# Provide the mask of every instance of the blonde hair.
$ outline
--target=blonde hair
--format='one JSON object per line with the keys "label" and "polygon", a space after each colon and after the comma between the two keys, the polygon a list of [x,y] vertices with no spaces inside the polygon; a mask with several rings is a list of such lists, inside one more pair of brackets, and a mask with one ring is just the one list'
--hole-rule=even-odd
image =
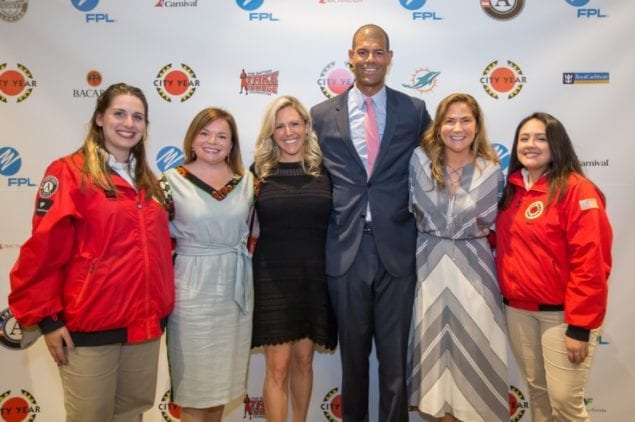
{"label": "blonde hair", "polygon": [[498,163],[499,159],[495,151],[489,143],[484,125],[484,116],[478,103],[471,95],[463,93],[454,93],[444,98],[438,106],[434,120],[422,136],[420,144],[423,149],[431,161],[431,173],[432,179],[439,190],[445,189],[445,179],[444,175],[445,159],[445,146],[440,136],[440,130],[449,108],[452,104],[459,103],[463,103],[467,105],[476,121],[476,129],[475,138],[471,146],[471,151],[474,155],[474,158],[480,157],[486,160],[494,163]]}
{"label": "blonde hair", "polygon": [[274,173],[278,166],[280,154],[279,148],[273,139],[273,134],[275,130],[276,114],[285,107],[293,107],[299,114],[307,127],[307,133],[306,138],[303,144],[303,157],[301,163],[303,171],[307,174],[316,177],[320,176],[321,172],[322,154],[317,141],[317,136],[312,128],[312,121],[308,111],[297,98],[290,96],[281,96],[270,103],[265,112],[259,134],[256,143],[254,159],[255,175],[263,181]]}
{"label": "blonde hair", "polygon": [[110,176],[111,171],[108,165],[109,153],[105,146],[105,140],[102,127],[97,124],[97,119],[105,114],[115,97],[122,95],[131,95],[138,98],[143,104],[146,127],[140,141],[131,149],[131,153],[136,160],[135,175],[135,184],[140,189],[145,190],[147,197],[162,198],[156,177],[150,169],[147,161],[145,145],[148,136],[147,132],[148,120],[148,104],[144,94],[140,89],[123,83],[118,83],[108,87],[98,98],[95,109],[89,124],[89,128],[83,144],[80,150],[85,154],[84,163],[82,171],[92,183],[102,189],[117,192]]}

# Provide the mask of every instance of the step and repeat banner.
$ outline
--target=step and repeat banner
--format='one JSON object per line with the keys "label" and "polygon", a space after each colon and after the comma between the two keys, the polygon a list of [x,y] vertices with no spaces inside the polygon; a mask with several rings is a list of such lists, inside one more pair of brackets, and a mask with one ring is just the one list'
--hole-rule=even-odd
{"label": "step and repeat banner", "polygon": [[[432,115],[440,99],[458,90],[475,95],[485,112],[487,129],[505,165],[508,161],[514,131],[521,118],[537,110],[546,111],[561,119],[570,133],[588,176],[605,192],[615,233],[614,258],[608,313],[586,393],[586,404],[593,421],[631,421],[630,401],[635,387],[635,341],[630,327],[635,319],[635,280],[632,213],[635,208],[635,177],[630,173],[635,155],[632,125],[635,121],[635,32],[631,22],[635,12],[635,2],[625,0],[183,0],[0,0],[0,327],[0,421],[60,421],[64,419],[62,391],[56,367],[41,339],[24,351],[18,347],[23,332],[8,311],[9,272],[30,230],[36,188],[48,163],[80,147],[98,95],[110,84],[122,81],[142,88],[148,98],[150,125],[149,158],[157,173],[183,162],[182,141],[189,122],[200,109],[217,105],[233,113],[237,120],[245,163],[250,163],[264,108],[278,95],[292,94],[309,107],[345,91],[353,79],[346,59],[356,27],[375,22],[387,30],[394,56],[387,80],[389,86],[426,101]],[[313,395],[309,415],[310,422],[341,420],[338,352],[315,354]],[[225,421],[264,419],[262,388],[264,361],[261,349],[253,351],[246,395],[228,405]],[[167,364],[163,350],[155,405],[143,421],[179,421],[179,409],[170,403]],[[527,390],[510,357],[510,421],[530,421]],[[371,403],[377,404],[376,364],[374,358]],[[410,420],[424,420],[415,411]],[[246,77],[246,86],[241,86],[241,74]]]}

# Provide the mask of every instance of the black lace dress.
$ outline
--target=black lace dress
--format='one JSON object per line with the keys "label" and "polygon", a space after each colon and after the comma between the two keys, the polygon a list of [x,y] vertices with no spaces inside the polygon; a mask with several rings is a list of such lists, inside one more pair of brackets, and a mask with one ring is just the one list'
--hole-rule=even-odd
{"label": "black lace dress", "polygon": [[331,183],[325,172],[318,178],[304,174],[300,163],[280,163],[276,173],[260,184],[256,207],[260,228],[260,236],[256,245],[253,257],[255,302],[254,306],[252,347],[279,344],[299,339],[308,338],[328,349],[334,349],[336,345],[336,325],[329,299],[325,273],[325,238],[331,204]]}

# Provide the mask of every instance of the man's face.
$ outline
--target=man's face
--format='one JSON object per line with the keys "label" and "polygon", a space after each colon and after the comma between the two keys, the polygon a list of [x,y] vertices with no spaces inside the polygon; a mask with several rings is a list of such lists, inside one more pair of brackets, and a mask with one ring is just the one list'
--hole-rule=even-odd
{"label": "man's face", "polygon": [[376,34],[368,31],[364,31],[355,36],[353,49],[349,50],[349,61],[352,66],[356,81],[356,85],[361,92],[365,95],[370,96],[377,92],[384,86],[386,73],[391,62],[393,53],[387,49],[385,37],[381,34]]}

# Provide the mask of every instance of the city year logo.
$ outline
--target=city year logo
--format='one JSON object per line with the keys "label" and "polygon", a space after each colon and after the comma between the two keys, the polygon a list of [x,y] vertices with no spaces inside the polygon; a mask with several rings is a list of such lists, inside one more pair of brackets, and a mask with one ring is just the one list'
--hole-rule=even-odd
{"label": "city year logo", "polygon": [[160,404],[159,402],[158,408],[161,413],[162,417],[165,422],[176,422],[180,421],[181,408],[170,400],[171,395],[171,391],[169,388],[162,397]]}
{"label": "city year logo", "polygon": [[94,13],[92,12],[97,6],[100,0],[71,0],[72,5],[79,11],[85,13],[85,23],[113,23],[117,21],[111,18],[107,13]]}
{"label": "city year logo", "polygon": [[520,14],[524,5],[524,0],[480,0],[481,8],[491,17],[498,20],[506,20],[514,18]]}
{"label": "city year logo", "polygon": [[279,21],[279,19],[273,16],[273,13],[266,11],[257,11],[255,10],[260,9],[264,2],[264,0],[236,0],[236,4],[243,10],[249,12],[248,17],[249,21]]}
{"label": "city year logo", "polygon": [[428,93],[432,92],[437,85],[437,78],[441,73],[437,71],[432,71],[428,68],[421,68],[416,70],[412,76],[410,84],[402,84],[402,86],[408,88],[413,89],[422,94]]}
{"label": "city year logo", "polygon": [[0,65],[0,101],[6,103],[8,102],[8,97],[15,97],[17,103],[20,103],[27,99],[31,94],[34,88],[37,87],[37,81],[33,79],[33,75],[27,67],[17,62],[17,69],[9,69],[6,62]]}
{"label": "city year logo", "polygon": [[488,95],[495,99],[499,99],[499,94],[506,94],[507,99],[515,98],[519,94],[526,83],[527,79],[518,65],[511,60],[507,60],[507,66],[499,66],[497,59],[489,64],[484,70],[480,80],[484,89]]}
{"label": "city year logo", "polygon": [[572,6],[577,8],[576,14],[577,18],[606,18],[609,16],[602,12],[600,8],[588,8],[582,7],[587,5],[591,0],[565,0],[568,4]]}
{"label": "city year logo", "polygon": [[7,422],[19,422],[23,421],[32,422],[40,412],[40,407],[37,403],[33,395],[27,391],[22,389],[19,395],[13,394],[8,390],[1,394],[0,395],[0,419]]}
{"label": "city year logo", "polygon": [[543,213],[544,209],[544,205],[542,201],[536,201],[528,205],[525,211],[525,217],[530,220],[536,219],[537,218]]}
{"label": "city year logo", "polygon": [[174,8],[178,7],[182,8],[189,7],[197,7],[198,5],[198,0],[187,1],[181,0],[181,1],[159,0],[155,5],[155,7],[159,7]]}
{"label": "city year logo", "polygon": [[342,410],[341,395],[339,392],[337,387],[335,387],[326,394],[320,407],[322,410],[324,415],[329,422],[338,422],[342,420]]}
{"label": "city year logo", "polygon": [[279,85],[279,71],[268,70],[253,72],[245,72],[243,68],[240,75],[240,94],[248,95],[249,93],[256,94],[261,94],[268,95],[277,94]]}
{"label": "city year logo", "polygon": [[353,84],[354,78],[351,72],[349,63],[345,63],[345,67],[336,67],[336,63],[334,60],[323,68],[317,81],[318,85],[326,98],[331,98],[344,92]]}
{"label": "city year logo", "polygon": [[609,72],[564,72],[562,79],[562,83],[566,85],[581,84],[608,84],[610,79]]}
{"label": "city year logo", "polygon": [[502,171],[504,175],[507,175],[509,165],[510,157],[510,153],[507,147],[501,144],[497,143],[493,143],[492,145],[500,161],[500,166]]}
{"label": "city year logo", "polygon": [[156,162],[158,169],[162,172],[172,168],[176,167],[182,164],[184,160],[184,154],[181,149],[180,149],[175,146],[169,145],[170,146],[163,147],[158,153],[156,157]]}
{"label": "city year logo", "polygon": [[14,22],[22,18],[26,14],[28,7],[28,0],[0,0],[0,19],[9,22]]}
{"label": "city year logo", "polygon": [[433,11],[419,11],[425,4],[427,0],[399,0],[402,7],[412,12],[412,20],[442,20],[443,18],[439,16]]}
{"label": "city year logo", "polygon": [[510,385],[509,397],[510,417],[510,422],[517,422],[521,420],[529,406],[528,403],[523,394],[516,386]]}
{"label": "city year logo", "polygon": [[88,86],[88,87],[73,89],[73,98],[96,98],[100,96],[105,90],[98,87],[102,84],[103,79],[101,73],[96,70],[90,70],[86,75],[85,80]]}
{"label": "city year logo", "polygon": [[184,102],[190,99],[200,85],[200,81],[198,80],[194,71],[191,67],[186,64],[181,64],[180,69],[173,69],[171,64],[167,64],[159,71],[154,81],[154,85],[159,95],[167,102],[172,102],[172,98],[179,98],[180,102]]}
{"label": "city year logo", "polygon": [[[18,151],[11,147],[0,147],[0,175],[5,176],[15,176],[19,171],[22,164],[22,159]],[[7,179],[9,187],[13,186],[20,187],[35,187],[36,185],[32,183],[28,177],[8,177]]]}

